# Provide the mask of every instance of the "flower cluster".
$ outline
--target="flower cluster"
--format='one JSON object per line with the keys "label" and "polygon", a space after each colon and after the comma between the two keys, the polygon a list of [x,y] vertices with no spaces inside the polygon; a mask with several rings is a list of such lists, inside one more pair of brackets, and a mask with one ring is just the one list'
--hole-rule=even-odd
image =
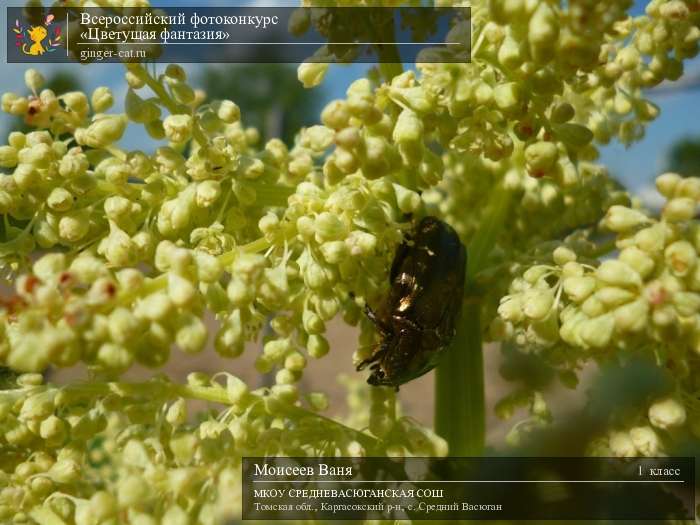
{"label": "flower cluster", "polygon": [[[2,447],[13,452],[3,459],[2,488],[0,492],[0,519],[19,522],[95,524],[100,523],[192,523],[214,524],[240,514],[240,469],[243,456],[398,455],[444,455],[444,441],[407,418],[397,418],[384,390],[375,389],[370,400],[361,399],[356,392],[350,396],[350,403],[370,402],[369,435],[318,415],[328,403],[322,393],[311,393],[301,407],[290,403],[293,392],[273,389],[249,390],[245,383],[233,375],[222,373],[219,378],[193,372],[183,386],[158,377],[144,383],[96,382],[59,387],[43,384],[41,374],[20,374],[14,387],[0,393],[2,412]],[[203,416],[198,426],[191,423],[185,398],[225,403],[229,408],[217,415]],[[104,436],[95,442],[94,435]]]}
{"label": "flower cluster", "polygon": [[[27,94],[4,93],[1,110],[23,119],[32,132],[13,132],[0,150],[0,211],[3,215],[0,267],[12,290],[0,307],[0,363],[24,374],[0,392],[0,446],[9,453],[0,459],[0,519],[43,523],[213,523],[238,510],[236,480],[243,455],[445,455],[446,441],[399,413],[393,391],[349,382],[349,418],[342,423],[320,414],[329,404],[323,392],[304,392],[299,385],[308,361],[330,353],[325,324],[338,316],[361,329],[355,363],[367,358],[378,337],[361,310],[385,297],[392,258],[414,218],[434,213],[453,225],[470,249],[469,281],[493,335],[546,358],[571,385],[579,364],[633,347],[653,354],[677,379],[675,391],[643,408],[638,419],[602,438],[598,450],[649,455],[663,449],[657,433],[697,424],[695,354],[699,345],[700,275],[698,226],[693,220],[700,195],[700,181],[667,174],[657,184],[668,202],[658,221],[635,207],[596,162],[598,145],[616,139],[626,144],[638,139],[659,111],[641,91],[680,76],[683,60],[696,55],[700,35],[695,0],[651,0],[644,16],[628,16],[631,1],[474,0],[472,62],[421,62],[405,73],[397,64],[381,64],[378,71],[350,84],[345,97],[329,102],[316,125],[300,130],[293,145],[274,138],[263,143],[233,100],[211,100],[191,85],[183,68],[170,64],[159,74],[137,63],[127,65],[124,113],[113,112],[113,94],[103,86],[91,94],[51,92],[35,69],[26,73]],[[178,351],[182,360],[212,344],[220,355],[235,359],[268,323],[255,364],[260,373],[274,372],[274,385],[255,391],[230,373],[207,377],[194,372],[182,386],[160,376],[143,383],[126,383],[119,377],[135,363],[159,369]],[[91,380],[61,387],[43,383],[40,374],[48,367],[65,367],[87,364]],[[119,142],[132,126],[142,126],[156,144],[153,151],[123,149]],[[308,88],[320,84],[329,65],[307,62],[298,67],[299,80]],[[552,418],[540,393],[526,393],[517,402],[529,404],[536,425]],[[224,404],[225,410],[188,418],[188,399]],[[327,22],[320,8],[313,17],[294,16],[293,32]],[[464,41],[465,20],[459,17],[447,38]],[[341,29],[330,24],[321,30],[331,42]],[[614,243],[601,242],[599,226],[615,234]],[[599,259],[617,248],[614,258]]]}
{"label": "flower cluster", "polygon": [[[646,423],[659,428],[682,426],[686,421],[686,413],[697,414],[698,402],[693,396],[681,394],[697,392],[697,354],[700,348],[700,282],[699,245],[700,224],[694,219],[700,199],[700,178],[682,178],[676,174],[667,173],[657,178],[657,188],[667,200],[659,219],[652,218],[638,209],[620,205],[611,206],[601,222],[601,226],[616,236],[607,249],[615,255],[600,261],[581,259],[566,245],[559,246],[551,254],[551,262],[533,265],[511,282],[508,294],[501,299],[497,316],[492,325],[492,334],[498,338],[513,340],[523,350],[543,353],[552,364],[573,373],[586,359],[606,360],[622,351],[648,353],[675,378],[677,393],[666,401],[653,400],[647,412],[639,415]],[[610,442],[615,454],[623,455],[613,445],[622,439],[618,433]],[[689,418],[697,433],[697,420]]]}

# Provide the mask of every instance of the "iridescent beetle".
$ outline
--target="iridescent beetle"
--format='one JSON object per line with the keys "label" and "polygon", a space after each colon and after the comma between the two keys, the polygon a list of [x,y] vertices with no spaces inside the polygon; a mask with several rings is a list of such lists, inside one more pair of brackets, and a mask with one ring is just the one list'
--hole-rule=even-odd
{"label": "iridescent beetle", "polygon": [[390,272],[391,287],[385,304],[375,311],[366,305],[366,312],[369,318],[376,326],[381,336],[381,341],[371,356],[357,365],[358,371],[370,365],[371,373],[367,383],[377,386],[399,386],[426,373],[436,366],[441,355],[455,334],[455,324],[460,314],[464,288],[467,253],[458,236],[452,227],[432,216],[427,216],[421,220],[415,229],[397,249]]}

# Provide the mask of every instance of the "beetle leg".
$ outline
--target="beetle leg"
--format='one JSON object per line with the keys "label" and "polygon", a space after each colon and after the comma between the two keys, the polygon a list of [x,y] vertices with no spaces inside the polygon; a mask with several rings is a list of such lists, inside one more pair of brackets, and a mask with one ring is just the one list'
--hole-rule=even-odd
{"label": "beetle leg", "polygon": [[423,331],[423,328],[413,321],[405,317],[396,315],[392,316],[392,320],[397,324],[404,326],[417,331]]}
{"label": "beetle leg", "polygon": [[386,353],[387,349],[385,345],[380,344],[376,346],[380,347],[377,351],[376,347],[372,355],[362,361],[356,366],[356,370],[360,371],[364,369],[371,363],[370,370],[375,370],[380,367],[379,361],[383,358]]}
{"label": "beetle leg", "polygon": [[365,302],[365,313],[368,318],[378,329],[381,334],[385,336],[392,333],[391,327],[385,323],[369,305]]}
{"label": "beetle leg", "polygon": [[380,360],[383,353],[381,351],[359,363],[356,367],[356,371],[360,371],[364,370],[367,366],[371,364],[370,370],[375,371],[380,365],[378,361]]}
{"label": "beetle leg", "polygon": [[[384,351],[380,349],[378,352],[375,352],[369,357],[360,362],[356,367],[356,371],[360,371],[364,369],[369,365],[378,361],[379,361],[384,353]],[[373,365],[370,369],[374,369]]]}

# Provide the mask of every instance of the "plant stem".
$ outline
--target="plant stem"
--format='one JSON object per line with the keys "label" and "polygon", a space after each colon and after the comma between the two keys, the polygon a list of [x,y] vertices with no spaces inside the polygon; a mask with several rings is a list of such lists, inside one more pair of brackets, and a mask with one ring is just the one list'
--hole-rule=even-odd
{"label": "plant stem", "polygon": [[485,442],[485,404],[483,359],[480,312],[481,305],[473,279],[485,266],[489,255],[505,223],[510,204],[510,192],[500,184],[493,191],[480,229],[474,236],[468,248],[467,277],[467,299],[463,305],[461,318],[454,338],[436,371],[435,400],[435,431],[448,441],[450,456],[477,456],[483,453]]}
{"label": "plant stem", "polygon": [[435,426],[437,433],[448,441],[450,456],[480,456],[484,448],[485,426],[485,415],[483,363],[480,322],[480,303],[472,302],[464,306],[462,317],[453,341],[436,372],[436,399]]}
{"label": "plant stem", "polygon": [[379,61],[378,68],[386,82],[390,83],[393,78],[403,73],[403,67],[396,43],[395,28],[393,15],[389,18],[382,20],[379,26],[375,28],[378,36],[376,42],[385,42],[383,44],[376,46]]}

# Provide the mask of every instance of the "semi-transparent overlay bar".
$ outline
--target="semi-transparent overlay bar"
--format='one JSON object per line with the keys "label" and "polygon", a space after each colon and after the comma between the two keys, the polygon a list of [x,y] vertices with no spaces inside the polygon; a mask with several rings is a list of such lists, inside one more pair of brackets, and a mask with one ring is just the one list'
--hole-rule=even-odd
{"label": "semi-transparent overlay bar", "polygon": [[130,8],[7,7],[7,63],[114,62],[140,62],[149,61],[175,63],[297,63],[305,61],[324,63],[413,63],[418,62],[461,63],[470,61],[471,25],[470,8],[396,7],[183,7]]}
{"label": "semi-transparent overlay bar", "polygon": [[695,462],[691,457],[659,458],[573,458],[511,457],[443,458],[252,458],[243,459],[243,519],[270,520],[481,520],[695,520]]}

